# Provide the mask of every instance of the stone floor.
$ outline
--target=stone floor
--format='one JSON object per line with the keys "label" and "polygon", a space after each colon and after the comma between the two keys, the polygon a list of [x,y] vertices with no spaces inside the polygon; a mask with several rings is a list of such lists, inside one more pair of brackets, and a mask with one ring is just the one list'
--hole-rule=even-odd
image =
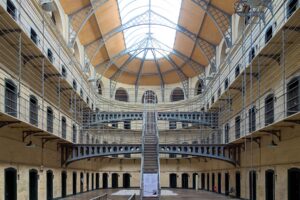
{"label": "stone floor", "polygon": [[[232,198],[227,197],[223,195],[221,195],[214,193],[199,190],[199,191],[192,190],[178,189],[172,189],[172,192],[176,193],[178,195],[174,196],[175,195],[169,196],[161,196],[160,199],[163,200],[183,200],[181,199],[188,200],[231,200]],[[109,199],[112,200],[127,200],[129,196],[122,196],[110,195],[117,192],[121,189],[108,189],[106,190],[97,190],[89,192],[88,192],[74,196],[69,197],[64,199],[65,200],[88,200],[92,198],[106,193],[109,194]],[[139,200],[139,196],[135,199]]]}

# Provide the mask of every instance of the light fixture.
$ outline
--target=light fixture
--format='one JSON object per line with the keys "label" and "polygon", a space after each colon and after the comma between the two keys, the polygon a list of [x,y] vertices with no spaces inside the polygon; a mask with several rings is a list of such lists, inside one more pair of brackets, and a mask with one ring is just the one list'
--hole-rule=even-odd
{"label": "light fixture", "polygon": [[31,139],[25,146],[25,147],[32,148],[36,147],[36,145],[32,143]]}

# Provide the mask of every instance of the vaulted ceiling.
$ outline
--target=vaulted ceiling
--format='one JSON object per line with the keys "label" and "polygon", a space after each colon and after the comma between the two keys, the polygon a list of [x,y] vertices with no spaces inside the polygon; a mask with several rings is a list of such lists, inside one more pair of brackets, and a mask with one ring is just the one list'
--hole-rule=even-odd
{"label": "vaulted ceiling", "polygon": [[[179,0],[181,4],[179,12],[178,23],[171,20],[164,12],[169,13],[172,8],[172,0],[165,0],[166,3],[170,2],[170,8],[165,5],[160,6],[156,5],[149,6],[153,2],[158,0],[146,0],[150,3],[141,5],[142,8],[132,6],[132,11],[122,14],[122,10],[126,10],[126,8],[139,1],[146,2],[144,0],[60,0],[61,4],[70,21],[72,29],[70,32],[70,45],[74,46],[77,36],[84,47],[87,56],[98,75],[102,75],[112,80],[112,82],[120,82],[128,84],[143,85],[162,85],[186,81],[190,77],[199,76],[209,64],[215,65],[216,46],[221,42],[222,38],[226,38],[227,45],[231,46],[231,16],[234,11],[234,4],[236,0]],[[137,34],[138,30],[150,26],[162,27],[161,32],[164,28],[175,30],[174,46],[167,45],[164,41],[160,40],[151,33],[145,33]],[[137,12],[138,14],[133,15],[129,12]],[[149,9],[143,10],[148,4]],[[160,8],[157,10],[154,9],[155,6]],[[131,37],[131,42],[126,40]],[[129,18],[125,16],[134,16]]]}

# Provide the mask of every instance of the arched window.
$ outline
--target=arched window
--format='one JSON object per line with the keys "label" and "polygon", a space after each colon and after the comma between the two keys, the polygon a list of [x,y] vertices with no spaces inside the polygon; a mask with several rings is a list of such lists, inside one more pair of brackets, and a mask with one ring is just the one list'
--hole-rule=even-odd
{"label": "arched window", "polygon": [[171,95],[171,99],[170,97],[171,102],[180,101],[180,100],[184,100],[184,93],[182,89],[180,88],[176,88],[172,91]]}
{"label": "arched window", "polygon": [[142,103],[156,103],[158,102],[157,97],[157,96],[152,90],[148,90],[146,91],[145,91],[142,97]]}
{"label": "arched window", "polygon": [[240,64],[238,64],[235,69],[235,78],[237,78],[240,73]]}
{"label": "arched window", "polygon": [[126,102],[128,102],[128,95],[125,89],[121,88],[120,88],[116,90],[115,99],[116,100]]}
{"label": "arched window", "polygon": [[54,61],[54,56],[52,50],[48,48],[47,52],[47,56],[50,62],[53,63]]}
{"label": "arched window", "polygon": [[287,7],[287,18],[288,18],[296,11],[298,3],[299,3],[298,0],[289,0],[286,7]]}
{"label": "arched window", "polygon": [[61,72],[62,76],[65,78],[67,78],[67,71],[65,67],[65,66],[62,65]]}
{"label": "arched window", "polygon": [[226,124],[224,130],[225,128],[224,133],[225,131],[225,137],[224,137],[226,145],[229,141],[229,133],[230,127],[228,123]]}
{"label": "arched window", "polygon": [[287,114],[288,116],[296,113],[300,111],[300,105],[299,107],[300,97],[300,89],[299,85],[300,81],[299,82],[299,77],[295,77],[297,78],[294,78],[290,81],[288,82],[287,87]]}
{"label": "arched window", "polygon": [[250,64],[253,59],[254,59],[255,55],[255,49],[253,46],[249,52],[249,62]]}
{"label": "arched window", "polygon": [[266,126],[273,123],[274,121],[274,96],[275,95],[272,94],[268,95],[265,99],[265,124]]}
{"label": "arched window", "polygon": [[5,82],[5,112],[10,115],[17,117],[17,87],[12,80],[6,79]]}
{"label": "arched window", "polygon": [[223,42],[220,54],[220,65],[224,65],[223,64],[225,61],[227,54],[226,49],[227,47],[225,42]]}
{"label": "arched window", "polygon": [[249,132],[252,132],[256,130],[256,108],[254,105],[253,107],[249,109],[248,115],[249,119]]}
{"label": "arched window", "polygon": [[61,119],[61,128],[62,138],[66,139],[66,127],[67,129],[66,124],[66,119],[67,118],[63,117]]}
{"label": "arched window", "polygon": [[51,107],[47,107],[47,131],[51,133],[53,132],[53,111]]}
{"label": "arched window", "polygon": [[196,95],[202,94],[204,90],[204,82],[201,78],[200,81],[199,79],[196,85]]}
{"label": "arched window", "polygon": [[265,36],[265,43],[267,43],[273,36],[273,26],[272,25],[270,26],[266,29]]}
{"label": "arched window", "polygon": [[52,21],[56,27],[58,31],[62,34],[63,34],[63,30],[62,19],[56,4],[55,5],[56,9],[49,14],[51,14],[50,18],[51,16]]}
{"label": "arched window", "polygon": [[38,125],[38,102],[37,98],[33,95],[30,95],[29,106],[30,113],[29,114],[30,123],[36,126]]}
{"label": "arched window", "polygon": [[7,0],[7,12],[15,19],[17,19],[17,11],[16,7],[11,0]]}
{"label": "arched window", "polygon": [[73,88],[76,92],[77,90],[77,84],[76,80],[73,80]]}
{"label": "arched window", "polygon": [[72,134],[73,142],[73,143],[77,143],[77,128],[75,124],[74,123],[72,130],[73,128],[72,132],[73,130],[73,136]]}
{"label": "arched window", "polygon": [[241,129],[240,125],[241,121],[240,116],[237,116],[235,119],[235,135],[236,139],[240,138],[240,127]]}
{"label": "arched window", "polygon": [[102,85],[100,81],[97,81],[97,87],[99,96],[100,95],[102,95]]}

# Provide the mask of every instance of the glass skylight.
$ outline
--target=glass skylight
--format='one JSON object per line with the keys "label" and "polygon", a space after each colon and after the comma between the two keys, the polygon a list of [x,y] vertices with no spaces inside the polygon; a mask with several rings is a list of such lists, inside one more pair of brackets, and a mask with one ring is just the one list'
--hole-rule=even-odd
{"label": "glass skylight", "polygon": [[[150,59],[154,59],[154,52],[148,49],[155,48],[155,57],[159,58],[163,57],[161,49],[156,45],[152,42],[152,38],[158,42],[172,49],[174,45],[176,33],[176,30],[162,25],[167,20],[177,25],[181,6],[181,0],[118,0],[119,7],[122,25],[124,25],[127,27],[128,23],[130,28],[123,30],[126,48],[129,48],[143,40],[146,42],[141,46],[148,52],[141,52],[136,57]],[[163,50],[164,54],[167,53]],[[135,52],[129,52],[132,54]],[[140,24],[137,26],[133,25]]]}

